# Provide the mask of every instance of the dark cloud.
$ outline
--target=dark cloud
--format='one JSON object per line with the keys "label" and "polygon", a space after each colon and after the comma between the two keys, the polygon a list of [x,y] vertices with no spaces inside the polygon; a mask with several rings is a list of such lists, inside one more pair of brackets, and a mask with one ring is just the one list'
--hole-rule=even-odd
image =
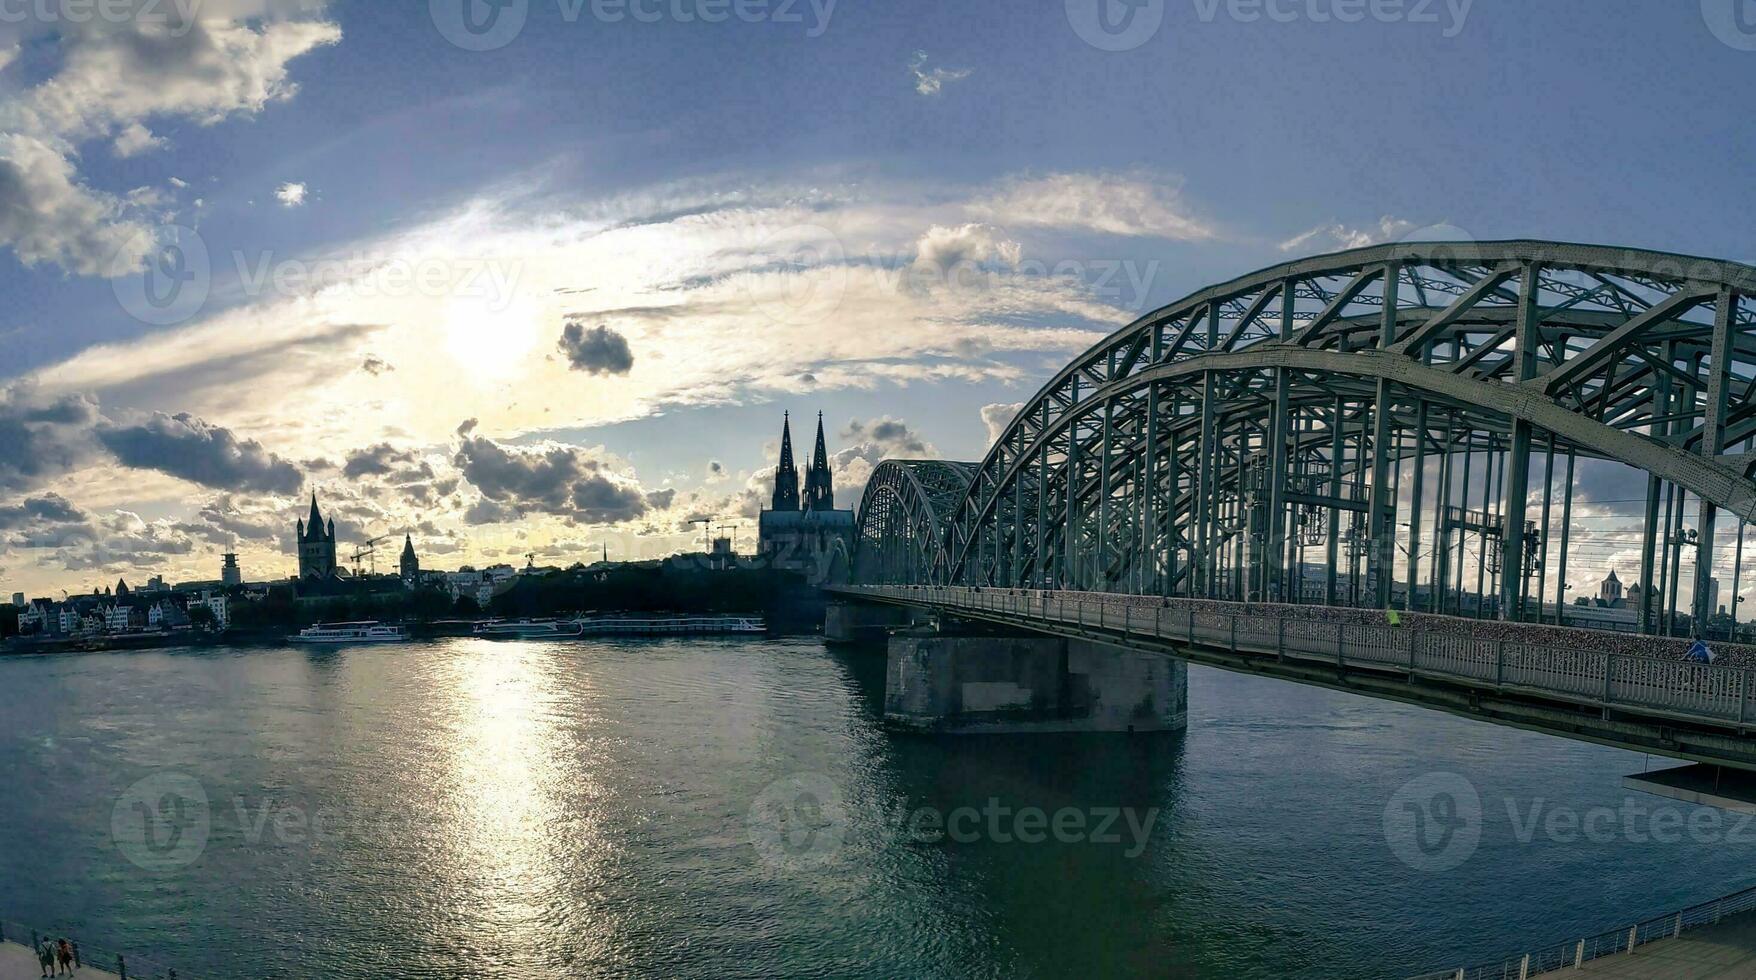
{"label": "dark cloud", "polygon": [[158,412],[139,425],[101,424],[97,430],[98,439],[126,466],[155,470],[216,489],[285,493],[296,493],[303,485],[303,476],[293,464],[272,453],[255,440],[239,440],[230,430],[210,424],[185,412],[171,417]]}
{"label": "dark cloud", "polygon": [[82,523],[89,519],[86,514],[58,494],[50,493],[24,500],[16,505],[0,506],[0,530],[11,530],[27,527],[36,527]]}
{"label": "dark cloud", "polygon": [[[919,454],[927,451],[927,446],[903,421],[885,417],[865,422],[854,420],[840,433],[844,439],[851,439],[877,447],[886,457],[904,453]],[[869,456],[869,451],[860,454]]]}
{"label": "dark cloud", "polygon": [[456,434],[461,437],[468,437],[477,427],[479,423],[478,419],[474,418],[470,418],[462,422],[456,429]]}
{"label": "dark cloud", "polygon": [[394,370],[394,366],[374,355],[367,355],[362,364],[361,369],[367,373],[375,377]]}
{"label": "dark cloud", "polygon": [[521,516],[515,508],[484,498],[471,505],[464,513],[464,519],[468,524],[477,525],[505,523],[516,520]]}
{"label": "dark cloud", "polygon": [[0,490],[29,490],[80,465],[94,454],[89,430],[100,418],[95,400],[85,395],[68,395],[42,399],[32,388],[16,386],[0,391]]}
{"label": "dark cloud", "polygon": [[422,460],[420,454],[412,450],[400,450],[388,443],[350,452],[342,469],[343,475],[354,480],[368,476],[387,477],[385,482],[397,485],[407,485],[422,481],[435,479],[436,475],[431,466]]}
{"label": "dark cloud", "polygon": [[1620,462],[1601,460],[1579,460],[1576,467],[1574,487],[1576,501],[1591,503],[1617,503],[1616,509],[1630,510],[1629,501],[1644,500],[1647,487],[1647,475],[1644,471]]}
{"label": "dark cloud", "polygon": [[[486,500],[510,510],[515,514],[533,511],[564,516],[589,523],[618,523],[642,517],[650,508],[645,493],[629,480],[611,478],[602,463],[576,447],[556,445],[537,449],[507,448],[485,438],[465,438],[454,461],[465,479],[480,490]],[[474,523],[496,522],[481,518],[504,515],[507,510],[473,506],[467,519]]]}
{"label": "dark cloud", "polygon": [[594,374],[627,374],[633,366],[633,356],[627,340],[620,334],[602,325],[587,330],[579,321],[570,321],[566,325],[558,346],[559,350],[567,355],[572,369]]}

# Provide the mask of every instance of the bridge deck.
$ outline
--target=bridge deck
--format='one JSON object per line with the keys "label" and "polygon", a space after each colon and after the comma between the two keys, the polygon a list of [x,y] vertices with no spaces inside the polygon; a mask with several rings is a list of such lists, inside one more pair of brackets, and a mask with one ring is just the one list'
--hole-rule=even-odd
{"label": "bridge deck", "polygon": [[854,599],[926,607],[968,618],[1141,649],[1154,649],[1198,663],[1408,702],[1507,725],[1679,758],[1756,770],[1756,740],[1744,737],[1756,720],[1756,684],[1751,670],[1581,649],[1569,631],[1556,631],[1556,645],[1506,639],[1462,629],[1452,632],[1322,620],[1308,607],[1278,607],[1105,593],[1025,591],[928,586],[842,586],[829,591]]}

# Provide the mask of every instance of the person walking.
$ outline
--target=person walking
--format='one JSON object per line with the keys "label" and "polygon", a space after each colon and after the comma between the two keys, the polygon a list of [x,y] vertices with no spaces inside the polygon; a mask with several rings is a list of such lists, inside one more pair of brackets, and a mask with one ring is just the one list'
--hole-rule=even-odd
{"label": "person walking", "polygon": [[73,960],[70,941],[64,937],[59,940],[56,952],[59,965],[62,972],[66,975],[72,975],[73,971],[72,960]]}
{"label": "person walking", "polygon": [[42,970],[41,977],[48,977],[52,975],[54,957],[50,941],[46,940],[36,951]]}

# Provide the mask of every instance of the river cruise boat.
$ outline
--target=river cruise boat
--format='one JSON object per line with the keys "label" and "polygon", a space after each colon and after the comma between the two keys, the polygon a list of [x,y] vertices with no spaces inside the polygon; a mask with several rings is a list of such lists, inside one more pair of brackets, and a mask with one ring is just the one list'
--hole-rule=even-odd
{"label": "river cruise boat", "polygon": [[766,633],[766,625],[762,617],[721,615],[689,616],[648,616],[625,615],[584,618],[577,621],[581,629],[581,635],[592,636],[621,635],[706,635],[761,634]]}
{"label": "river cruise boat", "polygon": [[317,624],[287,638],[288,642],[307,644],[350,644],[395,643],[405,642],[410,638],[403,627],[374,622]]}
{"label": "river cruise boat", "polygon": [[474,635],[487,638],[537,639],[573,638],[581,635],[582,631],[578,620],[546,619],[524,619],[520,620],[493,620],[477,624],[473,630]]}

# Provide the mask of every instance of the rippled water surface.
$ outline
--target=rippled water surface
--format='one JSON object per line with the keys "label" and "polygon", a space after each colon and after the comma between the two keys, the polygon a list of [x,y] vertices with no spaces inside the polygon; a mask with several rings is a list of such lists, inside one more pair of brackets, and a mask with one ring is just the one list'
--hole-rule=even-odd
{"label": "rippled water surface", "polygon": [[[883,654],[832,651],[807,640],[503,643],[470,640],[346,650],[183,651],[0,660],[0,916],[155,955],[187,977],[906,976],[1394,976],[1514,951],[1718,895],[1756,881],[1756,831],[1727,820],[1708,832],[1694,809],[1623,792],[1618,778],[1648,765],[1642,756],[1469,722],[1405,706],[1194,668],[1187,735],[930,738],[889,733],[879,724]],[[1400,786],[1434,771],[1462,775],[1483,799],[1482,844],[1458,869],[1411,868],[1386,844],[1385,811]],[[990,806],[1093,813],[1115,807],[1154,817],[1144,841],[1023,843],[984,832],[976,842],[923,842],[906,828],[913,814]],[[1548,817],[1558,806],[1577,815],[1602,806],[1622,814],[1593,842]],[[774,826],[775,783],[791,801],[807,787],[827,805]],[[207,806],[140,811],[195,786]],[[1672,835],[1641,815],[1671,809],[1686,829]]]}

